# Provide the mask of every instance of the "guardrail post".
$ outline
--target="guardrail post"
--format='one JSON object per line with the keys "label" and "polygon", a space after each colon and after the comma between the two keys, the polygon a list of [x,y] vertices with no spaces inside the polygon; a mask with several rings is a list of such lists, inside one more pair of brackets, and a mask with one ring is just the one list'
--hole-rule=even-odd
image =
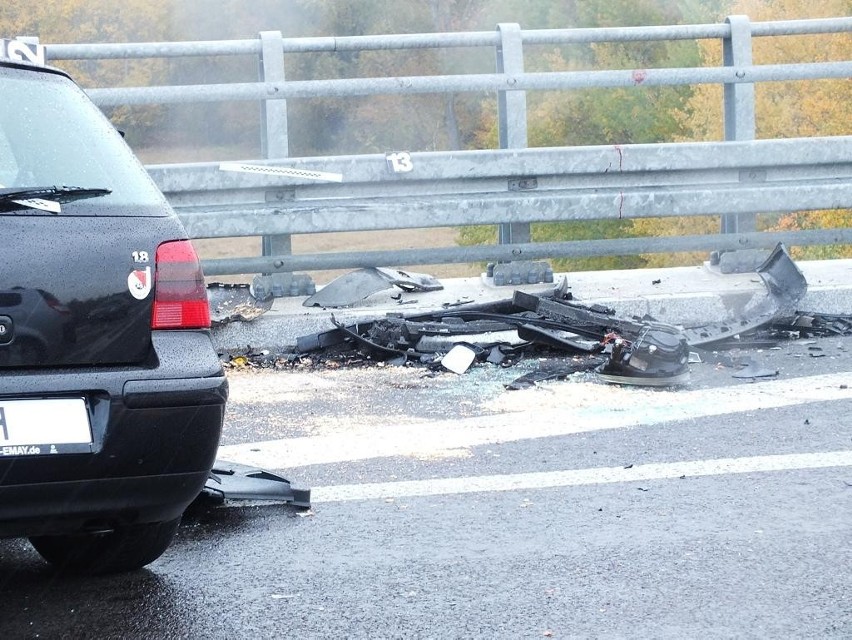
{"label": "guardrail post", "polygon": [[[745,141],[754,140],[756,136],[755,115],[755,87],[753,83],[724,83],[724,128],[726,141]],[[726,22],[730,27],[730,36],[723,39],[723,64],[727,67],[743,67],[752,65],[752,40],[750,20],[746,15],[734,15],[726,17]],[[715,252],[711,257],[711,263],[719,264],[721,272],[745,272],[755,270],[767,255],[765,251],[739,251],[735,252]],[[735,214],[722,212],[721,217],[721,234],[731,234],[756,231],[756,214]],[[740,181],[755,181],[753,172],[741,172]]]}
{"label": "guardrail post", "polygon": [[[528,143],[527,134],[526,91],[498,91],[498,109],[499,143],[501,149],[526,148]],[[520,25],[515,23],[500,23],[497,27],[500,40],[496,50],[496,73],[519,74],[524,72],[523,48]],[[499,224],[499,244],[530,243],[530,223]]]}
{"label": "guardrail post", "polygon": [[[261,147],[263,156],[268,159],[289,157],[287,110],[286,100],[262,100],[261,105]],[[261,53],[259,57],[259,81],[280,82],[286,81],[283,59],[283,37],[280,31],[264,31],[259,34],[261,42]],[[292,248],[291,235],[277,235],[275,236],[263,236],[263,256],[290,255]]]}
{"label": "guardrail post", "polygon": [[[263,156],[267,159],[285,158],[289,156],[289,147],[287,105],[285,99],[266,99],[261,102],[261,147]],[[253,280],[254,295],[262,299],[271,296],[278,297],[313,294],[316,288],[311,278],[305,274],[284,273],[256,275]],[[261,49],[259,60],[259,79],[263,82],[282,82],[286,81],[283,57],[283,38],[280,31],[260,31]],[[289,234],[263,235],[262,240],[262,256],[286,256],[292,254],[292,239],[290,233]]]}
{"label": "guardrail post", "polygon": [[[747,141],[755,139],[755,88],[753,83],[725,83],[724,88],[724,124],[726,141]],[[739,67],[752,65],[752,43],[750,22],[748,17],[743,15],[735,15],[727,17],[726,22],[731,28],[730,37],[723,39],[723,64],[727,67]],[[721,233],[732,233],[754,231],[756,227],[754,214],[723,214]]]}

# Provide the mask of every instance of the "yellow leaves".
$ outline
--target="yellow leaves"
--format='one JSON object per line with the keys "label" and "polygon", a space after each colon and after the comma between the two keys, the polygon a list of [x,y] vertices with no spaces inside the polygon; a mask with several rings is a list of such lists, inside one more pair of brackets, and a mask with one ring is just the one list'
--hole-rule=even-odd
{"label": "yellow leaves", "polygon": [[[848,102],[852,94],[852,82],[848,79],[827,79],[789,82],[761,83],[756,86],[756,121],[758,138],[843,135],[852,134],[852,124],[848,115]],[[753,58],[755,64],[811,63],[848,60],[852,59],[852,40],[848,33],[753,38]],[[735,6],[735,11],[745,13],[755,20],[768,20],[828,17],[848,15],[852,5],[848,0],[829,0],[808,6],[807,11],[803,11],[802,3],[789,0],[741,0]]]}
{"label": "yellow leaves", "polygon": [[[852,134],[852,118],[848,118],[849,102],[852,97],[852,82],[848,78],[789,82],[757,83],[755,90],[756,97],[755,112],[758,139],[842,135]],[[852,40],[848,33],[814,35],[758,37],[752,39],[754,65],[848,60],[852,59]],[[804,3],[799,0],[737,0],[731,7],[729,14],[745,14],[753,21],[779,20],[847,16],[852,12],[852,0],[827,0],[817,3]],[[696,87],[687,109],[677,117],[692,133],[690,140],[723,140],[722,88],[713,84]],[[721,43],[715,40],[699,43],[704,66],[721,66]]]}
{"label": "yellow leaves", "polygon": [[[171,0],[128,0],[118,3],[107,0],[64,0],[60,2],[40,3],[2,3],[0,10],[0,34],[37,36],[43,44],[158,41],[169,40]],[[70,73],[78,83],[85,87],[145,86],[164,83],[167,67],[164,60],[143,60],[85,61],[56,61],[52,63]],[[126,107],[118,108],[109,113],[114,124],[120,128],[133,127],[141,128],[153,126],[162,118],[163,108],[159,106],[130,108]]]}
{"label": "yellow leaves", "polygon": [[837,228],[847,228],[852,227],[852,212],[845,210],[823,210],[821,211],[797,212],[783,215],[772,228],[781,231],[804,229]]}
{"label": "yellow leaves", "polygon": [[[758,139],[852,135],[852,120],[849,116],[849,104],[852,97],[852,82],[847,78],[788,82],[760,83],[755,85],[756,135]],[[757,65],[852,60],[852,40],[848,33],[796,36],[753,37],[753,62]],[[852,0],[827,0],[817,3],[804,3],[799,0],[736,0],[728,13],[748,15],[753,22],[762,21],[845,16],[852,12]],[[689,133],[683,140],[724,140],[723,91],[722,86],[702,85],[696,87],[687,107],[676,116]],[[842,228],[852,226],[852,212],[845,210],[826,211],[788,214],[780,217],[771,229],[781,231],[826,228]],[[675,219],[634,222],[636,230],[651,235],[683,235],[718,232],[718,221],[714,218],[689,218],[682,221]],[[796,251],[796,257],[847,257],[852,255],[852,248],[813,247]],[[703,41],[700,46],[704,66],[721,66],[721,45],[718,41]],[[651,267],[670,263],[667,256],[646,256]]]}
{"label": "yellow leaves", "polygon": [[825,18],[847,16],[852,10],[852,3],[848,0],[819,0],[819,2],[804,2],[800,0],[738,0],[731,5],[730,14],[746,14],[754,21]]}

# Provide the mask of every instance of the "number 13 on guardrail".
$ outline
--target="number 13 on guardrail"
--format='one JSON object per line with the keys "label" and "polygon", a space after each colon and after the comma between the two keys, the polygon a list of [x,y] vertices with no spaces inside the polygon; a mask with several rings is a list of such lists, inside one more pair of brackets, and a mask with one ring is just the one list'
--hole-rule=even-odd
{"label": "number 13 on guardrail", "polygon": [[413,171],[413,165],[409,152],[396,152],[392,153],[386,154],[386,161],[389,169],[395,173],[405,173]]}

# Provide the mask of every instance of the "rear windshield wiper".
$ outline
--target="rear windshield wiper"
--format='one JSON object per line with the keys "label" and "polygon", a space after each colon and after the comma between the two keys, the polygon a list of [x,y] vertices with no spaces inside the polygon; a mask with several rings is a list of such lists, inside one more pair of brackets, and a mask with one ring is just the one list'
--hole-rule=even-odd
{"label": "rear windshield wiper", "polygon": [[110,194],[112,190],[101,188],[89,188],[74,186],[47,186],[43,187],[23,187],[0,188],[0,203],[14,203],[23,206],[58,213],[60,212],[60,204],[82,199],[100,197]]}

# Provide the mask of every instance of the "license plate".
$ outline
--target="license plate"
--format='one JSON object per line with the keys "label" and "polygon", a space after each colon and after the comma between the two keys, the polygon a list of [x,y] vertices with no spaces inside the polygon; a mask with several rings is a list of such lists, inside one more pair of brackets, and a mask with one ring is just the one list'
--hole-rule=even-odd
{"label": "license plate", "polygon": [[83,398],[57,399],[0,400],[0,457],[32,456],[77,453],[90,453],[92,449],[92,435],[87,406]]}

